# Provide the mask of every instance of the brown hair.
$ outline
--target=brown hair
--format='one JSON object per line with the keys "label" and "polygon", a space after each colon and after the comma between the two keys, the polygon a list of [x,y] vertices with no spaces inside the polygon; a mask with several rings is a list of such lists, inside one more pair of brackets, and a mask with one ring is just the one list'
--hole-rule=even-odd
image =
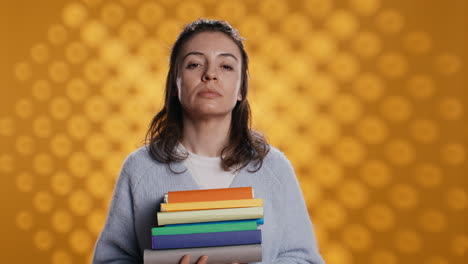
{"label": "brown hair", "polygon": [[261,168],[264,158],[269,151],[269,147],[264,137],[259,133],[251,129],[251,113],[249,104],[247,99],[248,83],[248,57],[243,45],[243,39],[239,34],[237,30],[231,27],[229,23],[223,21],[215,20],[200,19],[186,26],[178,37],[172,48],[170,59],[169,69],[166,81],[164,107],[156,114],[151,123],[147,132],[145,140],[150,156],[157,161],[168,165],[172,162],[176,162],[184,160],[188,157],[177,152],[176,147],[181,140],[183,135],[183,111],[177,96],[175,96],[177,88],[176,80],[177,76],[177,65],[181,50],[186,42],[195,35],[202,32],[220,32],[225,34],[232,39],[239,48],[242,56],[241,83],[240,91],[241,91],[242,100],[238,101],[232,111],[232,115],[228,145],[221,151],[221,165],[224,170],[228,170],[234,168],[238,171],[246,166],[251,162],[255,163],[255,171]]}

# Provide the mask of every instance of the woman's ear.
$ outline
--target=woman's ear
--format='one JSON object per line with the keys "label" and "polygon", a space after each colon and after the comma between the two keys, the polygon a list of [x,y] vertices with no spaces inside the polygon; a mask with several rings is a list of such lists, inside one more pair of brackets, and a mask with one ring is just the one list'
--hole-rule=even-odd
{"label": "woman's ear", "polygon": [[242,95],[240,90],[239,90],[237,98],[238,101],[242,101]]}

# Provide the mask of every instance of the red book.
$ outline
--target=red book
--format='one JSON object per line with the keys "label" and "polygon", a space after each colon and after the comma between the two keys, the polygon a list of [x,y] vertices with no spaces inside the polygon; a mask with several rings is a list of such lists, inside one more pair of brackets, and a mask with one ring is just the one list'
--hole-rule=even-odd
{"label": "red book", "polygon": [[194,202],[212,201],[229,200],[254,199],[254,196],[252,187],[239,187],[237,188],[230,188],[212,189],[194,190],[180,191],[176,191],[168,192],[166,202],[169,203]]}

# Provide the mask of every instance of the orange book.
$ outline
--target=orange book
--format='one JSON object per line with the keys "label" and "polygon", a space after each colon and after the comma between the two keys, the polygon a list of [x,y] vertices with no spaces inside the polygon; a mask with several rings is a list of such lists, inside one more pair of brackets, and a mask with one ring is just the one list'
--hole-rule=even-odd
{"label": "orange book", "polygon": [[231,188],[209,189],[198,190],[176,191],[168,192],[165,202],[168,203],[196,202],[212,201],[231,200],[253,199],[253,195],[254,196],[252,187],[240,187],[236,188]]}

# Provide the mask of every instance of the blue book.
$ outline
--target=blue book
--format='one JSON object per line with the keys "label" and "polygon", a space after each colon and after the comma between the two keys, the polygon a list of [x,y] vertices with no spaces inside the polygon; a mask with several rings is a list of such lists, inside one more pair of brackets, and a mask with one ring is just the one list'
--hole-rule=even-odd
{"label": "blue book", "polygon": [[177,234],[179,235],[160,235],[152,236],[152,249],[165,249],[186,248],[207,247],[222,246],[256,244],[261,244],[262,239],[261,234],[261,230],[245,230],[243,231],[217,232],[211,233]]}

